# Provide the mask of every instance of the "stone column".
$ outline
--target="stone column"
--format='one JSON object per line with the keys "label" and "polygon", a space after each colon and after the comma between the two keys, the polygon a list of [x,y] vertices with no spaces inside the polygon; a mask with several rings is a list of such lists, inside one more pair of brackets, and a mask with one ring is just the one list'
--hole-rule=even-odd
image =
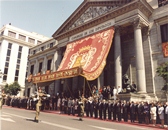
{"label": "stone column", "polygon": [[38,72],[39,65],[37,64],[39,64],[37,58],[35,63],[34,70],[34,74],[36,75]]}
{"label": "stone column", "polygon": [[98,91],[103,85],[104,87],[104,73],[103,70],[100,76],[99,76],[97,81],[97,85]]}
{"label": "stone column", "polygon": [[118,86],[122,87],[122,62],[121,51],[121,47],[120,32],[120,27],[118,26],[115,27],[115,31],[114,44],[115,44],[114,47],[115,47],[114,52],[115,69],[115,86],[118,87]]}
{"label": "stone column", "polygon": [[42,72],[44,75],[47,69],[47,56],[44,56],[43,64],[42,68]]}
{"label": "stone column", "polygon": [[[55,67],[55,70],[57,70],[61,62],[62,58],[62,53],[60,49],[58,49],[58,51],[57,49],[55,53],[57,53],[53,56],[57,57],[57,59],[54,63]],[[56,94],[59,90],[60,92],[61,81],[62,80],[55,80],[55,92]]]}
{"label": "stone column", "polygon": [[30,61],[28,61],[28,73],[26,78],[31,74],[30,70],[31,66]]}
{"label": "stone column", "polygon": [[142,25],[140,19],[138,19],[134,21],[134,32],[135,52],[136,69],[137,83],[137,88],[140,94],[141,93],[146,93],[146,84],[145,69],[144,58],[143,47],[142,40],[141,25]]}

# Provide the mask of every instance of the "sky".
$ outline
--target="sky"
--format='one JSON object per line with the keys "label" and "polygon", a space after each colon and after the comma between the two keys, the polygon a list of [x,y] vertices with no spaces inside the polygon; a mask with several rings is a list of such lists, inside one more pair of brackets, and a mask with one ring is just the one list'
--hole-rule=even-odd
{"label": "sky", "polygon": [[0,0],[0,28],[2,28],[4,24],[5,25],[11,23],[11,25],[29,32],[35,32],[42,35],[49,37],[52,37],[52,35],[66,20],[78,7],[84,0]]}

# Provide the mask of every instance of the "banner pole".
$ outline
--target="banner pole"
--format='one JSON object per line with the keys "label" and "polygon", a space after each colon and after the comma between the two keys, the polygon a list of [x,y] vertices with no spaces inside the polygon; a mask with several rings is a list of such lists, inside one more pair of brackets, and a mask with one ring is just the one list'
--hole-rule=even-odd
{"label": "banner pole", "polygon": [[88,80],[86,80],[91,93],[91,94],[93,98],[93,94],[90,87]]}
{"label": "banner pole", "polygon": [[85,76],[84,79],[83,91],[84,97],[85,95]]}

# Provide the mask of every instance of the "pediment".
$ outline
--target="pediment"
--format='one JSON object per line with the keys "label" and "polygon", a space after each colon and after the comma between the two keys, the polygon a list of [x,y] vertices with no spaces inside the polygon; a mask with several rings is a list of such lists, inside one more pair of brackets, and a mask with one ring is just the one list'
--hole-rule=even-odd
{"label": "pediment", "polygon": [[96,19],[100,17],[105,15],[107,13],[113,10],[115,10],[120,7],[132,1],[130,0],[84,0],[81,4],[74,12],[61,26],[53,35],[54,38],[57,35],[62,35],[60,34],[70,31],[68,30],[72,30],[86,24],[87,23]]}
{"label": "pediment", "polygon": [[72,28],[77,27],[87,22],[91,21],[91,20],[101,16],[102,15],[103,15],[112,10],[113,10],[119,6],[115,5],[112,5],[110,6],[92,6],[87,9],[74,23],[74,24],[70,26],[68,30],[70,29],[74,29]]}

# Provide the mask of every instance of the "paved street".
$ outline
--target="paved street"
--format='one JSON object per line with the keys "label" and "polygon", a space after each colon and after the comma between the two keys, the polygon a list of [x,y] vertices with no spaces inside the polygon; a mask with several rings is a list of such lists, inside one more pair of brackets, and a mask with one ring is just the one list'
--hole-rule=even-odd
{"label": "paved street", "polygon": [[123,129],[130,130],[144,130],[148,129],[149,130],[158,130],[158,128],[147,127],[143,126],[133,125],[129,123],[121,123],[109,121],[105,121],[92,119],[88,118],[84,118],[84,121],[79,121],[77,116],[70,116],[66,115],[49,113],[45,112],[41,112],[40,115],[40,121],[41,122],[37,123],[33,121],[35,115],[35,111],[26,110],[22,109],[6,107],[3,107],[2,111],[1,112],[1,130],[125,130]]}

